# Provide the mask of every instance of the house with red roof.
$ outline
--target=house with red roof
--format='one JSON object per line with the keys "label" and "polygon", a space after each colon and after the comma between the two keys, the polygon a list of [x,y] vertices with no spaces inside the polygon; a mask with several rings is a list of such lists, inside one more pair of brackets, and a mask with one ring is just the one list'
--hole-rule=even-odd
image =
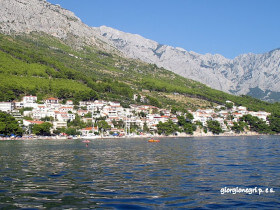
{"label": "house with red roof", "polygon": [[71,100],[67,100],[66,103],[66,105],[73,105],[73,101]]}
{"label": "house with red roof", "polygon": [[27,120],[23,119],[23,125],[27,127],[27,126],[31,125],[35,125],[35,124],[39,125],[43,123],[44,123],[44,121],[32,120]]}
{"label": "house with red roof", "polygon": [[83,117],[85,115],[89,113],[89,112],[90,111],[86,110],[79,109],[77,112],[78,115]]}
{"label": "house with red roof", "polygon": [[80,131],[82,134],[82,136],[87,136],[91,133],[98,132],[98,127],[88,127],[86,128],[80,129]]}

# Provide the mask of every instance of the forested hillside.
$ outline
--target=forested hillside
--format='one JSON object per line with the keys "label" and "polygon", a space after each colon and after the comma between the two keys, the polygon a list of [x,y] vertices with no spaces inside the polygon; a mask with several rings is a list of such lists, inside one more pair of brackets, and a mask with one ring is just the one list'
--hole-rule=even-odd
{"label": "forested hillside", "polygon": [[102,51],[96,48],[87,46],[77,49],[72,48],[61,40],[42,33],[33,33],[29,35],[20,35],[12,36],[0,35],[0,101],[9,101],[19,99],[21,96],[30,94],[36,95],[41,99],[49,96],[53,96],[63,99],[72,99],[76,101],[83,100],[90,100],[99,99],[120,101],[124,105],[137,102],[132,100],[133,93],[139,93],[146,96],[150,100],[146,103],[158,106],[165,107],[169,106],[187,109],[188,108],[192,109],[209,107],[215,104],[225,104],[225,100],[230,100],[239,105],[245,106],[252,110],[265,110],[271,112],[279,110],[279,103],[272,104],[255,99],[247,96],[241,97],[234,96],[223,92],[212,89],[200,83],[184,78],[162,68],[135,60],[123,58],[120,54]]}

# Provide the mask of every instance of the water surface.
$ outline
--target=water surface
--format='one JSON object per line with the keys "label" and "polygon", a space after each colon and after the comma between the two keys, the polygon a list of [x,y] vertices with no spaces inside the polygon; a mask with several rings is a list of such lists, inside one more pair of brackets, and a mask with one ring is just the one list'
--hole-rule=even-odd
{"label": "water surface", "polygon": [[[176,138],[161,139],[161,143],[148,143],[146,139],[118,139],[92,140],[87,148],[81,140],[40,140],[18,141],[0,141],[0,208],[65,209],[91,209],[95,208],[118,209],[161,209],[190,208],[266,208],[280,208],[280,182],[279,177],[280,149],[278,136],[263,136],[261,137]],[[257,193],[229,193],[221,194],[220,190],[225,187],[230,188],[255,188],[260,189],[273,188],[274,192],[261,194]]]}

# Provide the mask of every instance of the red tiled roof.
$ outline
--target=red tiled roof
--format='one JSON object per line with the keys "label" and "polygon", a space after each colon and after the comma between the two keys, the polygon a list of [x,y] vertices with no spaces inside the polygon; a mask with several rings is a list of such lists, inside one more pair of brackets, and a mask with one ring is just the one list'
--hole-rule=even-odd
{"label": "red tiled roof", "polygon": [[81,129],[82,130],[93,130],[93,129],[94,128],[94,130],[98,130],[97,129],[97,127],[89,127]]}
{"label": "red tiled roof", "polygon": [[59,114],[67,114],[67,112],[59,112]]}
{"label": "red tiled roof", "polygon": [[33,124],[41,124],[45,122],[43,121],[38,121],[26,120],[27,121]]}
{"label": "red tiled roof", "polygon": [[82,130],[92,130],[93,127],[89,127],[81,129]]}

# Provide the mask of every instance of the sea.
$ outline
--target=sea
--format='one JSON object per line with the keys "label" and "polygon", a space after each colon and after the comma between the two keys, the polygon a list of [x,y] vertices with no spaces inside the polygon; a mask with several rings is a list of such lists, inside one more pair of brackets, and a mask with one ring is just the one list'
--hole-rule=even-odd
{"label": "sea", "polygon": [[280,209],[280,136],[252,136],[250,137],[210,137],[188,138],[160,138],[160,142],[150,142],[146,139],[137,138],[133,139],[95,139],[86,144],[81,140],[36,140],[0,141],[0,209],[175,209],[180,208],[209,209],[225,208],[236,209],[243,208]]}

